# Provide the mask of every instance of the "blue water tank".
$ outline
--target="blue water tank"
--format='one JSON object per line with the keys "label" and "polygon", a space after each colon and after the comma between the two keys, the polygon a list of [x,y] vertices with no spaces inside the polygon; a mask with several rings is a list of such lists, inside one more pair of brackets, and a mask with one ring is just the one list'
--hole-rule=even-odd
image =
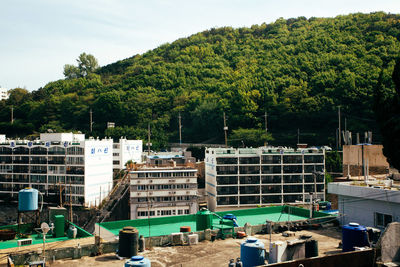
{"label": "blue water tank", "polygon": [[249,267],[253,266],[264,265],[265,263],[265,257],[264,244],[256,238],[249,237],[246,241],[241,244],[241,258],[243,265],[243,267]]}
{"label": "blue water tank", "polygon": [[350,223],[342,227],[342,250],[343,252],[354,251],[354,247],[360,247],[369,246],[368,237],[368,235],[366,227],[362,226],[357,223]]}
{"label": "blue water tank", "polygon": [[23,189],[19,191],[18,198],[18,210],[21,211],[33,211],[38,210],[38,190],[30,188],[26,188],[28,189]]}
{"label": "blue water tank", "polygon": [[151,267],[151,263],[149,259],[145,258],[142,256],[132,256],[131,259],[126,262],[124,266],[127,267],[135,266],[136,267]]}

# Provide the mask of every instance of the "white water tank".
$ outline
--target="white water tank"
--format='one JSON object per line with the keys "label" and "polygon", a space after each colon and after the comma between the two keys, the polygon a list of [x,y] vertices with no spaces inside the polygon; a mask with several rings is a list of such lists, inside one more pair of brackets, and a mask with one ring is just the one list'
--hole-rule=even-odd
{"label": "white water tank", "polygon": [[277,241],[270,243],[269,256],[268,264],[275,263],[280,263],[278,262],[286,261],[285,251],[287,246],[287,242],[279,241]]}

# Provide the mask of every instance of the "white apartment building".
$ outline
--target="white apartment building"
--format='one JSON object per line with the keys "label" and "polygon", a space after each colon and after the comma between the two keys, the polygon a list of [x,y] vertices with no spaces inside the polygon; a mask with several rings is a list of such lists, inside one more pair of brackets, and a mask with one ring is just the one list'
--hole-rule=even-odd
{"label": "white apartment building", "polygon": [[357,181],[336,183],[328,183],[328,193],[338,195],[338,208],[341,215],[340,220],[341,224],[344,225],[351,222],[355,222],[365,226],[383,229],[390,223],[395,221],[400,222],[400,184],[392,185],[385,185],[385,181],[374,180],[376,181],[368,181],[369,185],[367,185],[361,181]]}
{"label": "white apartment building", "polygon": [[7,100],[9,97],[9,93],[7,89],[5,88],[0,88],[0,101],[3,100]]}
{"label": "white apartment building", "polygon": [[45,202],[60,204],[60,200],[67,204],[71,201],[73,205],[96,206],[106,197],[112,188],[113,178],[112,169],[113,165],[112,148],[113,143],[111,139],[100,140],[96,139],[85,139],[83,134],[63,133],[46,133],[40,135],[40,140],[31,141],[25,140],[10,140],[0,143],[0,200],[15,200],[18,196],[18,191],[27,187],[37,188],[43,195]]}
{"label": "white apartment building", "polygon": [[193,214],[198,211],[197,198],[197,169],[190,167],[181,166],[175,167],[160,167],[142,166],[130,172],[130,199],[131,219],[138,219],[152,217],[157,217],[173,215]]}
{"label": "white apartment building", "polygon": [[279,205],[288,203],[305,203],[310,201],[310,193],[315,197],[321,200],[325,200],[325,151],[313,148],[297,149],[299,150],[271,147],[261,147],[259,148],[207,148],[205,154],[205,172],[206,182],[205,186],[207,197],[208,208],[213,211],[228,210],[233,208],[248,207],[255,207],[261,205]]}
{"label": "white apartment building", "polygon": [[142,140],[128,140],[124,138],[120,138],[119,143],[114,143],[113,146],[113,166],[114,170],[120,170],[125,168],[125,164],[130,160],[134,163],[141,163],[142,161],[142,154],[143,144]]}

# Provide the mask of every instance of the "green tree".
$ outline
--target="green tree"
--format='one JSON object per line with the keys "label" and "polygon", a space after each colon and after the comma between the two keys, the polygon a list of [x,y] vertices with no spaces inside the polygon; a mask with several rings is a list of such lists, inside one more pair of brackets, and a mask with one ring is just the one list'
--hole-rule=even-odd
{"label": "green tree", "polygon": [[89,54],[84,53],[80,54],[77,60],[78,66],[76,66],[68,64],[64,65],[64,76],[68,79],[72,79],[81,77],[85,77],[91,73],[95,72],[99,67],[97,59],[92,55],[90,54]]}
{"label": "green tree", "polygon": [[262,129],[246,129],[240,128],[236,130],[233,130],[228,140],[230,145],[237,147],[243,146],[244,147],[257,147],[265,145],[267,142],[273,140],[272,134],[268,133],[268,134]]}

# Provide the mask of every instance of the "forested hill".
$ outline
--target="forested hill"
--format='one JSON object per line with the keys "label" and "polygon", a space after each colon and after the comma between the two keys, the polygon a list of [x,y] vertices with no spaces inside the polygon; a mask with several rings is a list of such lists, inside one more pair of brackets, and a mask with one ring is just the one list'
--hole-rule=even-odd
{"label": "forested hill", "polygon": [[[226,113],[230,144],[237,142],[237,135],[231,134],[238,129],[263,129],[266,111],[268,122],[268,132],[272,134],[275,144],[289,145],[297,142],[297,133],[300,129],[300,142],[312,144],[335,144],[335,131],[338,126],[337,109],[341,107],[343,128],[346,117],[347,129],[354,132],[374,131],[375,142],[380,138],[372,109],[374,88],[381,73],[383,86],[388,94],[393,94],[391,76],[395,60],[400,54],[400,15],[379,13],[369,14],[354,14],[332,18],[307,18],[279,19],[273,23],[235,29],[229,27],[210,29],[159,47],[145,53],[103,67],[83,78],[67,79],[48,83],[44,88],[28,93],[21,90],[13,90],[10,100],[1,102],[1,118],[0,131],[13,136],[48,130],[78,130],[89,133],[89,111],[93,110],[93,135],[147,139],[147,127],[150,122],[154,149],[162,148],[167,142],[179,142],[178,117],[180,112],[182,119],[182,142],[223,142],[223,112]],[[16,120],[12,126],[9,122],[11,105],[13,105]],[[115,122],[117,128],[105,130],[108,121]]]}

